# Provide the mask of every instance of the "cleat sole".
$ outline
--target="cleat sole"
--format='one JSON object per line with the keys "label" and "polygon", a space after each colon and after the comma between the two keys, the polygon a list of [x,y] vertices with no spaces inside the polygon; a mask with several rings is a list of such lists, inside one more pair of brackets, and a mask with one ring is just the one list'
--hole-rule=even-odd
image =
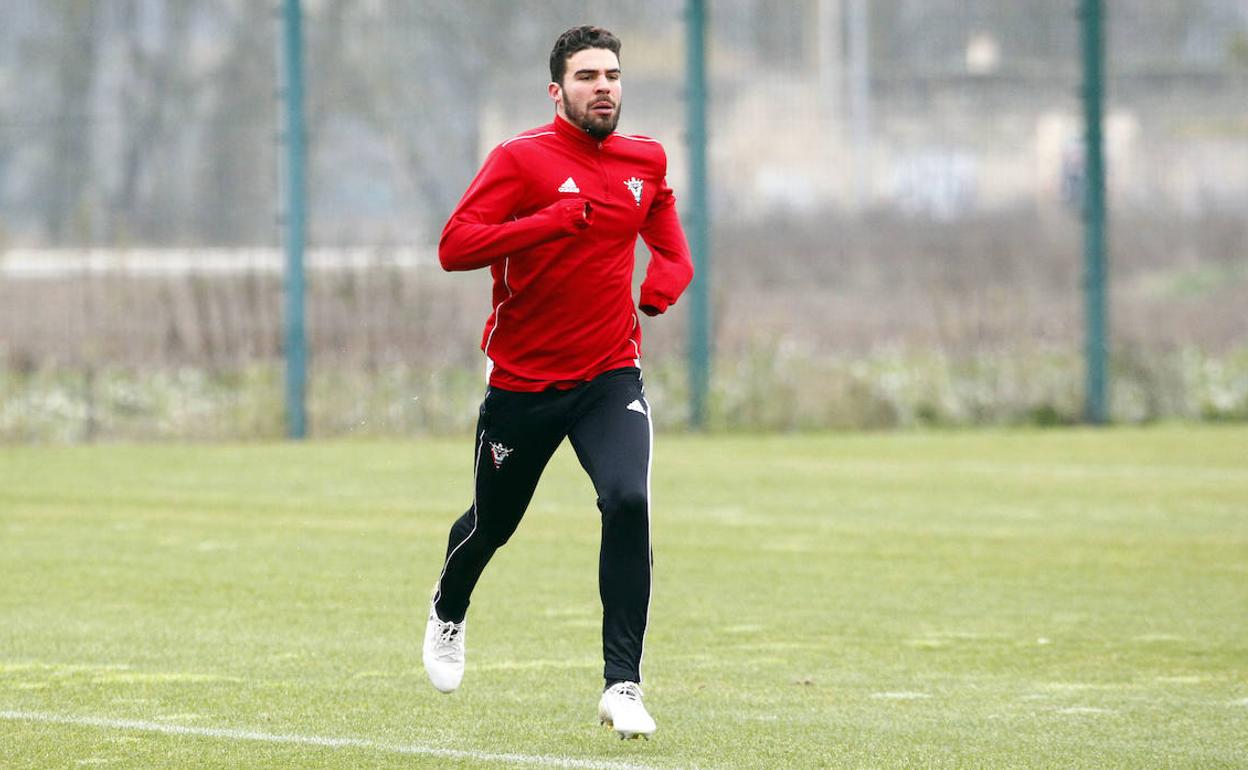
{"label": "cleat sole", "polygon": [[614,731],[619,736],[621,740],[631,740],[644,739],[648,741],[651,735],[645,733],[624,731],[616,730],[613,723],[607,719],[600,719],[600,725],[608,730]]}
{"label": "cleat sole", "polygon": [[600,726],[613,731],[619,736],[621,740],[631,740],[644,739],[648,741],[651,737],[647,734],[638,732],[631,732],[615,730],[613,722],[607,718],[600,718]]}

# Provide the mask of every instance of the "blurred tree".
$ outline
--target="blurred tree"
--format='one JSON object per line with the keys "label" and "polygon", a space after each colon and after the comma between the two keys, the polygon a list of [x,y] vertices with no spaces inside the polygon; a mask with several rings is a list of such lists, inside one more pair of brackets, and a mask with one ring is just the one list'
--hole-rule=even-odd
{"label": "blurred tree", "polygon": [[[110,215],[100,237],[104,242],[117,244],[163,236],[169,238],[178,218],[169,208],[168,197],[157,185],[158,160],[171,161],[177,132],[185,126],[185,120],[191,113],[195,92],[189,57],[193,14],[187,2],[169,2],[153,24],[150,1],[126,0],[118,5],[117,33],[122,75],[117,94],[117,105],[124,119],[118,121],[115,151],[116,181],[107,199]],[[154,34],[144,34],[154,28]]]}
{"label": "blurred tree", "polygon": [[57,0],[47,5],[47,12],[58,18],[65,44],[43,51],[49,56],[46,65],[52,69],[56,103],[50,151],[47,157],[48,173],[35,183],[43,190],[36,197],[44,201],[43,225],[50,238],[57,242],[89,240],[92,235],[85,194],[91,165],[91,124],[87,115],[95,80],[98,39],[96,31],[99,6],[89,0]]}
{"label": "blurred tree", "polygon": [[215,68],[200,75],[207,85],[203,95],[205,110],[201,127],[185,126],[190,129],[200,128],[196,160],[191,169],[194,182],[191,203],[194,240],[216,244],[251,245],[275,241],[276,187],[277,162],[274,139],[276,132],[276,29],[274,11],[270,3],[229,3],[224,20],[224,48]]}

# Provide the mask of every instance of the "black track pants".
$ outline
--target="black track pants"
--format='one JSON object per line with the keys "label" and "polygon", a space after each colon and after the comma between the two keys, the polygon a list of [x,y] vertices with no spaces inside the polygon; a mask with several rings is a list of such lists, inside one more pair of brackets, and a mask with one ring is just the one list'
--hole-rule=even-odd
{"label": "black track pants", "polygon": [[564,438],[569,437],[579,460],[593,481],[602,522],[598,586],[603,607],[604,678],[640,682],[640,666],[651,586],[652,559],[649,526],[649,472],[653,430],[638,368],[612,370],[570,390],[521,393],[489,388],[482,405],[476,434],[475,459],[475,494],[473,505],[452,525],[444,567],[435,596],[435,607],[441,619],[460,621],[465,617],[474,586],[495,551],[506,543],[519,524],[548,461]]}

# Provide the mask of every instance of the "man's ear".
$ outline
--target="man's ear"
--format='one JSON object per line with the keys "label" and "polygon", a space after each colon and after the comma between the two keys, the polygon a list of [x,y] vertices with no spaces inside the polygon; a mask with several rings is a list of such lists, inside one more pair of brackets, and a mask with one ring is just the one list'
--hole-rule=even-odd
{"label": "man's ear", "polygon": [[548,94],[551,100],[557,104],[561,103],[562,95],[562,90],[560,85],[552,81],[548,85]]}

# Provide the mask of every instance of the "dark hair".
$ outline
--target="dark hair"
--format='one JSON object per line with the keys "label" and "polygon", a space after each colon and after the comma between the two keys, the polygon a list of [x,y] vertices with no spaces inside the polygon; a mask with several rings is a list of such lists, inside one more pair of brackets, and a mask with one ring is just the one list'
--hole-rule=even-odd
{"label": "dark hair", "polygon": [[568,59],[578,51],[594,48],[608,49],[619,57],[621,45],[619,39],[606,29],[595,26],[585,25],[572,28],[564,32],[557,40],[550,54],[550,67],[551,81],[562,85],[563,78],[566,73]]}

